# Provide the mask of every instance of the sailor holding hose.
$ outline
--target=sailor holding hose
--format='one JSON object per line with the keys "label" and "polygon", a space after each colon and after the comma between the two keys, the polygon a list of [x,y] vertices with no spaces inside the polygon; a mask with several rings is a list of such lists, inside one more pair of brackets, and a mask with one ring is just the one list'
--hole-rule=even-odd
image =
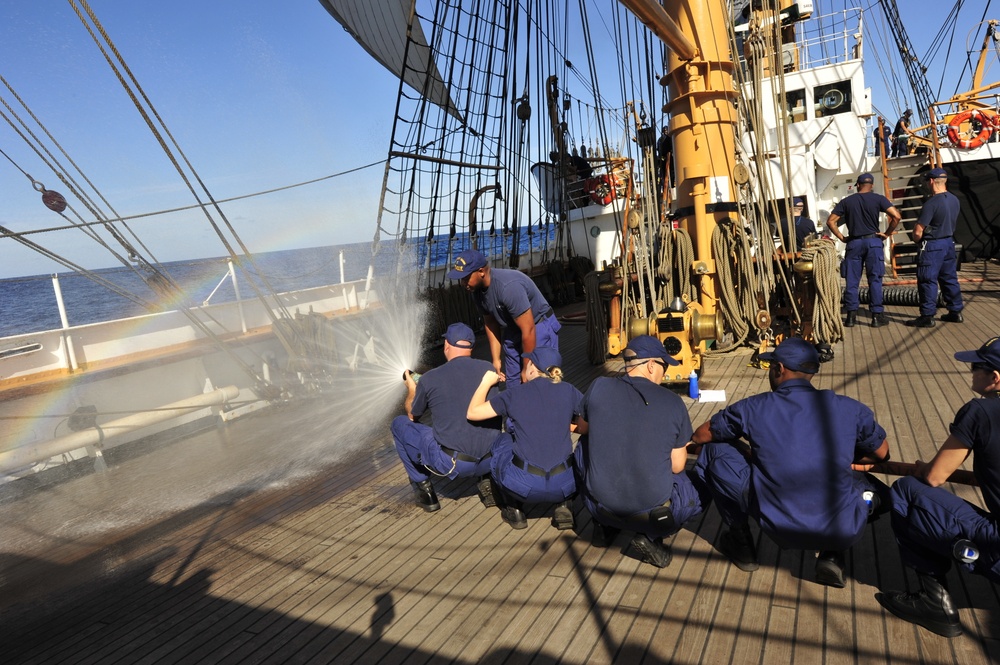
{"label": "sailor holding hose", "polygon": [[[431,475],[450,478],[480,476],[478,489],[481,501],[488,507],[495,505],[489,478],[491,448],[499,433],[499,419],[475,423],[469,422],[465,416],[466,409],[483,376],[493,370],[488,362],[471,357],[475,339],[473,330],[461,322],[449,326],[444,336],[444,354],[446,362],[422,375],[418,384],[409,370],[404,373],[408,393],[405,403],[407,414],[396,417],[390,425],[395,446],[416,494],[416,503],[427,512],[439,511],[440,505],[431,481]],[[433,427],[416,422],[429,411],[433,416]]]}

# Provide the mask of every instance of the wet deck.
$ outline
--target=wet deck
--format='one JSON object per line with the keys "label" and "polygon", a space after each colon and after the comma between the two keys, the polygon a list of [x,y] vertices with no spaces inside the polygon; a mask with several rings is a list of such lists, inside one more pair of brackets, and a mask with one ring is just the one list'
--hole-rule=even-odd
{"label": "wet deck", "polygon": [[[299,405],[265,418],[249,417],[176,443],[122,459],[107,473],[60,480],[41,492],[28,488],[0,492],[0,652],[5,663],[394,663],[608,662],[639,663],[986,663],[1000,660],[1000,601],[994,586],[977,577],[952,572],[949,580],[967,634],[950,641],[886,615],[873,598],[875,590],[915,583],[901,568],[887,519],[875,522],[849,556],[847,589],[831,589],[813,583],[813,552],[782,551],[763,537],[758,572],[742,573],[713,549],[721,521],[714,507],[679,533],[673,541],[674,562],[663,571],[639,563],[628,551],[625,535],[607,550],[592,547],[590,518],[578,510],[578,534],[551,529],[543,506],[529,511],[529,529],[514,532],[501,522],[496,510],[482,508],[469,481],[438,484],[443,510],[428,516],[416,507],[385,427],[364,448],[312,475],[283,467],[281,447],[325,436],[321,406]],[[966,323],[913,331],[898,324],[914,315],[914,307],[888,307],[894,326],[850,329],[816,383],[871,404],[888,432],[894,460],[928,459],[945,436],[954,411],[970,397],[968,372],[950,356],[999,332],[1000,268],[966,264],[961,275],[967,300]],[[767,389],[765,373],[748,367],[749,351],[712,358],[701,387],[725,390],[730,400]],[[273,471],[245,470],[244,479],[217,491],[199,475],[232,454],[264,458]],[[617,366],[589,367],[581,354],[567,365],[568,376],[580,386]],[[563,327],[562,349],[583,348],[583,326]],[[196,500],[151,510],[144,493],[155,491],[159,503],[178,493]],[[695,426],[719,407],[686,399]],[[981,505],[978,491],[955,486],[956,492]],[[193,467],[177,463],[190,454],[199,460]]]}

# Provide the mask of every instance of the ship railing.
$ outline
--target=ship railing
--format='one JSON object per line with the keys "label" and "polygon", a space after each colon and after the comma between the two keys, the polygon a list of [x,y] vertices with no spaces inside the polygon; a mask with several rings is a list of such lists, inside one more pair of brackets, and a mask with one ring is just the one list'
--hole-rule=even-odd
{"label": "ship railing", "polygon": [[540,193],[541,202],[546,212],[553,215],[561,215],[569,211],[595,205],[611,205],[609,199],[622,199],[631,193],[634,186],[632,160],[624,157],[596,157],[587,159],[593,170],[590,178],[580,178],[574,174],[560,175],[558,166],[548,162],[540,162],[533,165],[531,171]]}
{"label": "ship railing", "polygon": [[939,152],[944,149],[971,150],[985,147],[989,149],[1000,149],[996,144],[1000,143],[1000,93],[989,91],[977,94],[963,94],[949,100],[931,104],[927,110],[930,121],[927,125],[912,128],[911,148],[924,148],[931,151],[934,163],[941,164]]}
{"label": "ship railing", "polygon": [[[35,376],[56,376],[84,369],[105,367],[128,358],[144,358],[181,349],[207,340],[206,334],[192,324],[183,311],[173,310],[71,327],[61,298],[57,278],[53,275],[62,324],[61,329],[16,335],[0,339],[0,385],[6,385]],[[190,309],[213,334],[225,338],[240,336],[240,330],[251,334],[269,331],[273,319],[267,308],[283,307],[293,315],[320,312],[331,316],[359,312],[380,302],[369,275],[366,279],[279,293],[267,298],[266,304],[257,299],[227,302]]]}
{"label": "ship railing", "polygon": [[[843,10],[809,18],[796,23],[795,41],[782,45],[782,58],[785,72],[843,63],[863,57],[863,13],[860,7],[850,7]],[[742,47],[746,33],[746,25],[735,25],[737,49],[739,53],[739,63],[744,72],[749,72]]]}

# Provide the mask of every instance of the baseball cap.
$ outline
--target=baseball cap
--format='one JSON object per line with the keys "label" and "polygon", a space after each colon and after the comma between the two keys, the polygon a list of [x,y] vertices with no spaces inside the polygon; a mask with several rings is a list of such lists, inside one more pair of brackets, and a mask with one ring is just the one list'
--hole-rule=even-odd
{"label": "baseball cap", "polygon": [[793,200],[793,206],[800,206],[804,205],[804,200],[800,197],[795,197]]}
{"label": "baseball cap", "polygon": [[488,262],[485,256],[479,251],[472,249],[461,251],[456,257],[452,269],[447,273],[447,277],[451,279],[461,279],[469,275],[477,270],[486,266]]}
{"label": "baseball cap", "polygon": [[979,349],[975,350],[963,351],[955,353],[954,358],[962,362],[971,363],[983,362],[987,364],[994,369],[1000,371],[1000,337],[993,337],[985,342]]}
{"label": "baseball cap", "polygon": [[857,184],[862,184],[866,183],[873,184],[874,182],[874,176],[870,173],[864,173],[859,175],[857,179]]}
{"label": "baseball cap", "polygon": [[540,370],[544,372],[551,367],[562,367],[562,358],[560,353],[557,348],[541,346],[543,347],[537,347],[531,352],[524,354],[524,357],[528,359]]}
{"label": "baseball cap", "polygon": [[759,354],[758,359],[764,361],[775,361],[780,363],[787,369],[795,371],[813,374],[817,373],[819,368],[819,355],[814,345],[800,338],[789,337],[784,339],[773,351]]}
{"label": "baseball cap", "polygon": [[649,335],[643,335],[632,338],[626,346],[625,360],[644,359],[661,359],[669,365],[679,365],[680,363],[666,352],[664,345],[657,339]]}
{"label": "baseball cap", "polygon": [[924,177],[928,179],[947,178],[948,176],[947,172],[941,168],[936,168],[925,172]]}
{"label": "baseball cap", "polygon": [[459,322],[449,325],[446,332],[442,337],[448,341],[448,343],[457,348],[469,349],[473,348],[475,341],[475,335],[472,329],[464,323]]}

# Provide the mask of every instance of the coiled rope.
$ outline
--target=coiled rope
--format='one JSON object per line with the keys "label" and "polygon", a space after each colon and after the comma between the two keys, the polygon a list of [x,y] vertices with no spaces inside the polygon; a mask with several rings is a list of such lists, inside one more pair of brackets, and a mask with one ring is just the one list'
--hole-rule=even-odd
{"label": "coiled rope", "polygon": [[812,316],[813,334],[816,341],[832,344],[841,341],[844,336],[843,326],[840,314],[841,287],[838,269],[838,258],[834,244],[825,240],[815,239],[807,241],[801,253],[801,260],[812,261],[816,295]]}

